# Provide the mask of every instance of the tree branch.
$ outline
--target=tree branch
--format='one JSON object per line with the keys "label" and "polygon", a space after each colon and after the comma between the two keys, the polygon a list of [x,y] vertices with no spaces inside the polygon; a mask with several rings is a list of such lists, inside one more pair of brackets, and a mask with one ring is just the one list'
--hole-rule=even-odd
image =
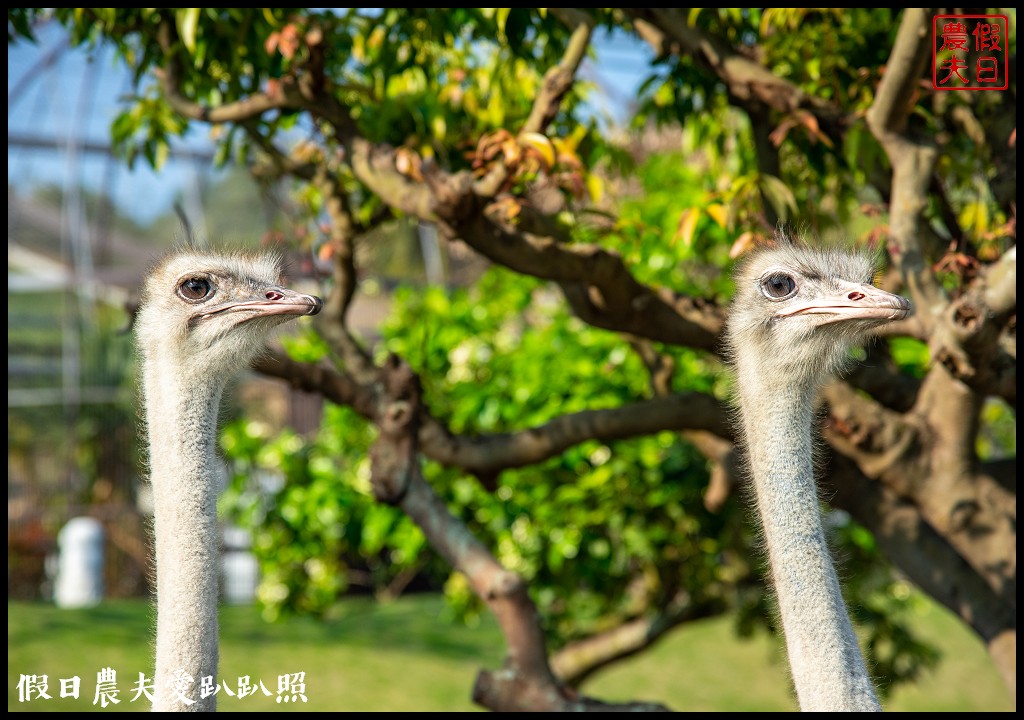
{"label": "tree branch", "polygon": [[[756,105],[748,109],[751,125],[751,134],[753,138],[757,166],[760,172],[775,177],[782,177],[778,148],[770,139],[772,125],[768,108]],[[769,231],[777,227],[780,220],[771,201],[762,188],[760,192],[765,215],[765,222]]]}
{"label": "tree branch", "polygon": [[436,220],[434,207],[436,202],[427,185],[412,181],[397,170],[394,149],[389,147],[377,147],[363,137],[349,136],[344,140],[352,170],[357,179],[390,206],[411,216],[427,222],[432,222]]}
{"label": "tree branch", "polygon": [[711,301],[686,296],[664,289],[657,291],[637,281],[627,268],[618,254],[593,245],[568,245],[563,238],[512,232],[502,227],[497,220],[486,217],[484,213],[471,213],[449,220],[444,227],[450,237],[458,237],[486,257],[517,272],[559,283],[574,312],[583,320],[598,327],[624,332],[662,342],[715,351],[724,322],[725,312]]}
{"label": "tree branch", "polygon": [[376,369],[369,354],[352,335],[347,326],[347,313],[357,286],[354,245],[356,229],[352,216],[347,207],[344,189],[335,177],[329,174],[325,164],[319,166],[313,181],[324,196],[324,208],[331,219],[330,230],[334,264],[332,289],[321,312],[315,320],[318,331],[343,361],[359,382],[371,382],[376,375]]}
{"label": "tree branch", "polygon": [[281,83],[281,94],[277,98],[264,93],[258,93],[238,101],[213,108],[195,103],[181,91],[181,71],[178,53],[181,45],[174,22],[166,17],[160,23],[156,38],[165,58],[165,66],[154,68],[153,73],[160,81],[165,97],[176,112],[189,119],[213,123],[242,123],[259,117],[271,110],[301,107],[302,99],[295,84]]}
{"label": "tree branch", "polygon": [[[503,470],[534,464],[558,455],[577,444],[590,439],[609,441],[647,435],[664,430],[702,430],[727,438],[733,437],[727,406],[713,397],[698,393],[683,393],[601,410],[586,410],[557,417],[542,425],[515,432],[476,436],[455,435],[423,407],[420,411],[418,444],[420,450],[428,457],[449,467],[456,467],[482,478],[494,477]],[[353,407],[362,416],[371,420],[379,415],[381,400],[372,385],[359,382],[350,375],[324,365],[297,362],[278,352],[269,349],[253,366],[258,372],[288,381],[295,388],[320,394],[332,402]]]}
{"label": "tree branch", "polygon": [[[381,431],[371,451],[371,482],[378,499],[398,506],[418,525],[433,548],[467,578],[476,593],[488,606],[497,619],[506,640],[508,654],[501,671],[481,671],[474,686],[473,697],[476,702],[495,711],[574,711],[607,709],[611,706],[579,696],[561,685],[551,672],[538,612],[521,577],[503,568],[480,541],[451,513],[422,477],[417,456],[417,445],[420,392],[418,381],[406,364],[391,355],[381,371],[382,405],[376,419]],[[666,710],[661,706],[637,703],[617,706],[617,709],[646,710]]]}
{"label": "tree branch", "polygon": [[984,281],[985,286],[982,296],[984,302],[991,312],[997,316],[1005,318],[1016,311],[1016,246],[1012,245],[998,260],[986,269]]}
{"label": "tree branch", "polygon": [[[822,433],[828,443],[845,458],[857,464],[860,472],[912,504],[922,516],[1006,604],[1015,604],[1015,496],[994,479],[978,471],[974,449],[978,400],[968,388],[956,384],[939,365],[930,372],[914,410],[903,416],[886,409],[840,382],[830,383],[822,392],[830,407],[830,417]],[[952,417],[973,419],[965,422],[949,422]]]}
{"label": "tree branch", "polygon": [[[617,255],[596,247],[568,246],[554,238],[505,231],[483,216],[491,209],[474,199],[473,184],[467,172],[449,176],[434,166],[426,184],[415,183],[397,171],[393,148],[377,147],[360,135],[347,111],[324,88],[298,82],[282,83],[286,99],[274,102],[267,96],[256,96],[212,111],[186,99],[180,92],[173,24],[165,21],[159,29],[167,62],[162,77],[165,95],[178,112],[189,118],[214,122],[242,122],[275,108],[302,108],[332,124],[346,149],[347,159],[357,178],[392,207],[429,223],[439,215],[452,220],[450,237],[459,237],[485,256],[516,271],[559,282],[575,312],[586,321],[604,329],[625,331],[667,343],[714,350],[725,314],[712,303],[645,286],[635,280]],[[560,98],[571,88],[574,71],[581,60],[591,33],[591,22],[581,20],[562,63],[553,70],[524,130],[552,115]],[[323,314],[320,324],[323,328],[344,318],[336,312]],[[306,174],[307,168],[288,162],[284,168]],[[336,304],[346,307],[344,283]],[[273,150],[260,138],[260,145],[269,152]],[[286,160],[277,152],[277,162]]]}
{"label": "tree branch", "polygon": [[575,83],[575,75],[585,55],[590,42],[594,21],[586,13],[575,12],[560,17],[564,22],[570,18],[575,27],[563,57],[559,63],[546,72],[540,90],[533,104],[529,117],[519,131],[543,133],[557,113],[562,99]]}
{"label": "tree branch", "polygon": [[[996,171],[995,176],[988,179],[988,184],[994,196],[1007,216],[1015,219],[1017,197],[1016,174],[1016,145],[1015,141],[1016,119],[1016,92],[997,93],[999,105],[991,109],[991,113],[982,126]],[[1016,53],[1009,58],[1010,79],[1010,87],[1016,88]]]}
{"label": "tree branch", "polygon": [[801,109],[812,112],[819,121],[819,126],[838,145],[840,128],[848,121],[838,107],[809,95],[795,85],[777,76],[769,70],[736,51],[723,41],[689,24],[683,10],[663,8],[625,9],[625,13],[634,19],[634,26],[639,36],[651,45],[659,55],[674,54],[687,54],[709,71],[724,84],[733,103],[748,110],[761,106],[785,114]]}
{"label": "tree branch", "polygon": [[921,381],[908,374],[903,374],[892,360],[887,344],[870,344],[867,349],[866,361],[858,363],[843,377],[848,384],[867,393],[884,406],[898,412],[907,412],[913,407],[921,387]]}
{"label": "tree branch", "polygon": [[590,439],[606,442],[649,435],[666,430],[704,430],[726,438],[732,438],[728,407],[713,397],[699,393],[683,393],[675,395],[632,403],[615,408],[582,411],[560,416],[542,425],[521,431],[474,437],[453,436],[439,424],[424,428],[422,437],[425,454],[444,464],[458,467],[482,477],[494,475],[503,470],[531,465],[556,456],[573,446]]}
{"label": "tree branch", "polygon": [[307,392],[316,393],[336,404],[351,407],[364,418],[370,419],[376,415],[378,402],[376,394],[371,386],[360,384],[350,375],[323,363],[316,364],[294,361],[282,352],[269,349],[257,357],[252,366],[253,370],[269,377],[275,377],[285,381],[293,388]]}
{"label": "tree branch", "polygon": [[874,101],[867,113],[867,121],[876,135],[901,134],[905,132],[908,118],[919,97],[918,88],[928,60],[931,55],[930,37],[932,10],[913,8],[904,11],[894,45],[886,64],[886,70],[878,87]]}
{"label": "tree branch", "polygon": [[[981,396],[991,395],[1003,398],[1011,407],[1016,408],[1016,378],[1015,333],[1007,333],[1007,326],[1016,313],[1016,254],[1015,246],[994,264],[985,268],[983,273],[972,281],[966,292],[951,302],[936,323],[930,345],[934,361],[944,366],[952,377],[970,387]],[[1013,354],[1003,346],[1004,335],[1014,336],[1012,343]],[[995,307],[987,303],[990,299]]]}
{"label": "tree branch", "polygon": [[291,175],[307,181],[312,181],[316,175],[318,164],[309,162],[298,162],[287,155],[274,145],[271,140],[258,131],[255,121],[239,122],[250,139],[266,156],[273,170],[251,168],[252,172],[257,176],[273,174],[275,180],[285,175]]}
{"label": "tree branch", "polygon": [[892,194],[890,201],[890,229],[893,242],[890,253],[917,308],[918,321],[930,332],[934,314],[940,311],[945,302],[944,294],[935,279],[922,248],[922,241],[925,235],[923,216],[927,203],[927,192],[932,180],[937,151],[931,143],[911,139],[905,132],[908,118],[918,98],[917,87],[930,54],[930,26],[932,10],[910,8],[904,11],[896,39],[874,101],[866,116],[870,129],[886,151],[893,169]]}
{"label": "tree branch", "polygon": [[576,688],[586,679],[607,666],[648,649],[679,625],[689,622],[719,615],[726,611],[726,604],[719,600],[698,604],[692,603],[686,593],[681,593],[662,608],[566,646],[552,657],[551,666],[556,676],[562,681]]}
{"label": "tree branch", "polygon": [[885,556],[917,586],[957,615],[984,640],[997,667],[1015,696],[1016,662],[1016,604],[1007,604],[977,573],[950,544],[927,523],[913,504],[899,497],[896,492],[864,476],[850,459],[832,453],[823,484],[833,506],[846,510],[872,533]]}

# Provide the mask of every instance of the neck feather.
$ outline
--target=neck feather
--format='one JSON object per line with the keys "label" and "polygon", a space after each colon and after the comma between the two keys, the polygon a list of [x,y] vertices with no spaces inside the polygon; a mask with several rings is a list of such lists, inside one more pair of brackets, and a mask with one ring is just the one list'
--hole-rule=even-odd
{"label": "neck feather", "polygon": [[801,711],[880,710],[847,612],[823,531],[814,476],[812,430],[814,386],[809,383],[797,388],[779,381],[779,375],[765,379],[740,366],[741,410],[754,486],[787,645],[792,674]]}
{"label": "neck feather", "polygon": [[155,512],[155,539],[157,594],[157,631],[154,711],[179,711],[216,710],[215,694],[202,698],[202,681],[210,676],[217,683],[218,649],[218,580],[220,559],[216,509],[219,482],[215,474],[218,466],[215,450],[217,411],[224,384],[187,380],[168,361],[154,360],[145,364],[144,372],[151,478]]}

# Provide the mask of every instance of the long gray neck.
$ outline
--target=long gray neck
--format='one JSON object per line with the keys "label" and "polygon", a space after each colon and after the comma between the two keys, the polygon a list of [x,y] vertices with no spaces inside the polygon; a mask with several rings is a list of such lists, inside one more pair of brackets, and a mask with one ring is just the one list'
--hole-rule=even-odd
{"label": "long gray neck", "polygon": [[751,379],[750,368],[740,368],[741,407],[758,507],[768,551],[774,587],[777,594],[794,684],[802,711],[881,711],[842,598],[823,531],[814,476],[812,451],[813,385],[798,388],[768,379]]}
{"label": "long gray neck", "polygon": [[224,386],[188,382],[160,360],[146,363],[144,370],[151,477],[154,504],[157,601],[157,626],[154,711],[216,711],[216,695],[201,696],[204,679],[216,689],[218,664],[218,614],[219,538],[216,513],[217,489],[215,445],[218,406]]}

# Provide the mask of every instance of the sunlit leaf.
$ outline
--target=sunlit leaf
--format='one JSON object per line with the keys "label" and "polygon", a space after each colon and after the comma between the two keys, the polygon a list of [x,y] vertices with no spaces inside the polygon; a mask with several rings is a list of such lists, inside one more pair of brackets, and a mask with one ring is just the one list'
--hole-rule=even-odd
{"label": "sunlit leaf", "polygon": [[190,53],[194,54],[196,49],[196,39],[201,8],[183,8],[175,12],[175,19],[178,33],[184,46]]}
{"label": "sunlit leaf", "polygon": [[440,115],[435,115],[431,121],[431,129],[434,137],[437,141],[441,142],[445,141],[447,133],[447,123],[444,117]]}
{"label": "sunlit leaf", "polygon": [[981,201],[972,202],[966,203],[960,213],[960,223],[962,227],[970,231],[976,237],[981,237],[990,231],[991,225],[991,220],[988,203]]}
{"label": "sunlit leaf", "polygon": [[270,8],[262,8],[261,11],[264,19],[270,26],[275,26],[279,25],[277,19]]}
{"label": "sunlit leaf", "polygon": [[155,144],[155,151],[151,159],[151,162],[155,170],[160,170],[165,164],[169,156],[170,149],[168,143],[165,141],[157,141]]}
{"label": "sunlit leaf", "polygon": [[778,216],[783,220],[793,217],[797,214],[797,206],[796,199],[791,189],[777,177],[762,173],[759,184],[760,188]]}
{"label": "sunlit leaf", "polygon": [[688,248],[692,245],[692,241],[701,212],[699,208],[691,207],[683,211],[680,216],[676,231],[673,237],[673,243],[681,241],[684,247]]}
{"label": "sunlit leaf", "polygon": [[720,203],[711,203],[704,209],[708,214],[718,225],[724,229],[728,228],[728,214],[724,205]]}
{"label": "sunlit leaf", "polygon": [[750,231],[743,233],[738,237],[730,248],[729,257],[735,259],[752,250],[756,245],[757,234]]}
{"label": "sunlit leaf", "polygon": [[533,132],[525,132],[519,134],[519,141],[527,146],[536,150],[545,163],[545,169],[549,170],[554,167],[556,158],[555,149],[551,141],[544,134]]}
{"label": "sunlit leaf", "polygon": [[506,27],[508,18],[511,12],[511,8],[498,8],[495,17],[495,21],[497,28],[499,39],[503,42],[507,42]]}
{"label": "sunlit leaf", "polygon": [[604,181],[597,173],[587,173],[585,181],[588,193],[591,200],[594,204],[599,204],[604,196]]}

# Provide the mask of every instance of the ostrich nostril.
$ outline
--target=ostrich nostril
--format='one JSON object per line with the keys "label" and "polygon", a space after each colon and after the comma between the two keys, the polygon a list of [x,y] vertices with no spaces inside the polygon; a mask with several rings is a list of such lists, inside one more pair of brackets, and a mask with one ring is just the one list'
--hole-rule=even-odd
{"label": "ostrich nostril", "polygon": [[265,295],[267,299],[271,301],[275,301],[283,299],[284,295],[282,293],[272,290],[268,290]]}
{"label": "ostrich nostril", "polygon": [[865,298],[865,296],[863,293],[856,291],[849,293],[848,298],[852,301],[859,301]]}

